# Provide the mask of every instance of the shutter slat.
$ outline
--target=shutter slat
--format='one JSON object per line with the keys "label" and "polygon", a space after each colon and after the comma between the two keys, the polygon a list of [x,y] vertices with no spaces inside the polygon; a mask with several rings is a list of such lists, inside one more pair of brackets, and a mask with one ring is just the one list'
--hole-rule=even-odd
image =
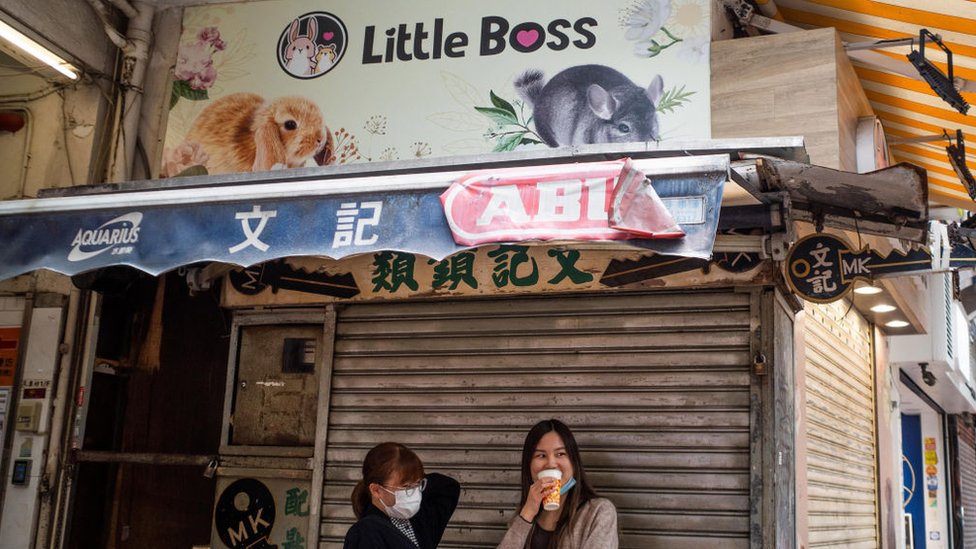
{"label": "shutter slat", "polygon": [[807,304],[805,328],[806,390],[806,432],[807,454],[807,517],[809,548],[878,548],[877,454],[873,364],[870,327],[856,310],[850,310],[845,300],[825,305]]}
{"label": "shutter slat", "polygon": [[337,548],[353,520],[348,500],[366,451],[380,441],[397,440],[416,450],[428,470],[449,474],[462,482],[462,499],[440,546],[445,549],[495,548],[518,504],[520,449],[529,426],[541,418],[556,417],[570,425],[579,441],[591,483],[617,506],[622,548],[747,548],[750,542],[750,327],[753,316],[749,294],[717,291],[558,298],[526,298],[480,301],[355,304],[339,311],[336,334],[320,547]]}

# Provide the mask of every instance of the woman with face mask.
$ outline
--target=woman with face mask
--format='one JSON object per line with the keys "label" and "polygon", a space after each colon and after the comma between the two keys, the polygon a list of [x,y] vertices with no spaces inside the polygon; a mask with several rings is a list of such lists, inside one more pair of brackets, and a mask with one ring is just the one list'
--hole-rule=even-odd
{"label": "woman with face mask", "polygon": [[[497,549],[617,549],[619,544],[616,509],[609,500],[598,496],[588,482],[576,440],[567,426],[558,420],[552,419],[537,423],[529,432],[524,442],[521,464],[521,500],[517,515],[511,520],[508,531]],[[557,491],[557,485],[560,493],[558,509],[546,510],[543,505],[547,495]],[[561,480],[555,480],[557,470]]]}
{"label": "woman with face mask", "polygon": [[460,493],[459,483],[454,479],[435,473],[425,475],[423,464],[414,452],[402,444],[388,442],[377,445],[368,452],[362,466],[362,476],[352,492],[353,509],[358,521],[347,531],[343,549],[436,549],[457,505]]}

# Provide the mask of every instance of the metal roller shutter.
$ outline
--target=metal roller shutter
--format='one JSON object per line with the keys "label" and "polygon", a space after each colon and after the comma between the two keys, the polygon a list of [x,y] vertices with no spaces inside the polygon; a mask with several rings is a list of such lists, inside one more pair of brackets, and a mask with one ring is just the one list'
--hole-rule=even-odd
{"label": "metal roller shutter", "polygon": [[328,428],[321,547],[338,548],[353,518],[348,498],[367,449],[384,440],[398,440],[416,449],[428,468],[459,478],[463,488],[461,501],[441,544],[444,549],[496,547],[517,504],[521,444],[530,425],[543,418],[556,417],[568,423],[577,435],[592,483],[618,506],[622,547],[638,549],[657,547],[706,549],[748,547],[750,484],[750,324],[756,316],[747,293],[699,291],[695,293],[661,293],[521,299],[352,305],[339,312]]}
{"label": "metal roller shutter", "polygon": [[806,358],[806,402],[808,461],[808,510],[809,548],[873,548],[879,546],[878,540],[874,371],[871,328],[861,315],[842,300],[828,305],[807,304],[805,328]]}
{"label": "metal roller shutter", "polygon": [[971,426],[967,426],[962,420],[957,423],[958,441],[958,469],[960,484],[960,498],[963,509],[962,520],[963,548],[968,549],[976,549],[976,434]]}

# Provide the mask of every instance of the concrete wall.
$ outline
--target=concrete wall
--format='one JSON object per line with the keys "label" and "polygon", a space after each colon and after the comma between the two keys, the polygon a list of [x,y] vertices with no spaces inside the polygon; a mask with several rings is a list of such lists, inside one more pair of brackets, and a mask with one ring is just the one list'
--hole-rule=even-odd
{"label": "concrete wall", "polygon": [[[5,486],[3,513],[0,517],[0,549],[22,549],[30,546],[34,533],[39,494],[38,490],[44,466],[47,437],[44,429],[52,395],[52,382],[59,356],[58,352],[61,334],[63,309],[58,307],[33,308],[30,323],[30,332],[26,339],[22,333],[22,342],[26,340],[26,345],[23,376],[24,386],[46,387],[44,399],[20,399],[20,405],[40,405],[39,432],[15,431],[13,436],[11,460],[25,459],[31,462],[29,481],[27,485],[12,485],[10,472],[1,480]],[[13,413],[7,416],[12,419]]]}

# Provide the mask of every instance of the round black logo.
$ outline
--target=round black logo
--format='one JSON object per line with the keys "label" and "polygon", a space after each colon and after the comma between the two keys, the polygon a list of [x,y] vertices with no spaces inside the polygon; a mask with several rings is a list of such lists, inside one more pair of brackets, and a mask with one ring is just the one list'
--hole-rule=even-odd
{"label": "round black logo", "polygon": [[337,65],[342,58],[347,44],[347,35],[345,26],[339,18],[327,12],[311,12],[294,19],[284,29],[279,39],[277,49],[277,59],[283,70],[294,78],[309,79],[324,75]]}
{"label": "round black logo", "polygon": [[218,535],[223,543],[229,548],[265,548],[272,547],[268,543],[275,519],[276,507],[270,490],[261,482],[252,478],[244,478],[233,482],[221,493],[215,509],[214,520]]}

